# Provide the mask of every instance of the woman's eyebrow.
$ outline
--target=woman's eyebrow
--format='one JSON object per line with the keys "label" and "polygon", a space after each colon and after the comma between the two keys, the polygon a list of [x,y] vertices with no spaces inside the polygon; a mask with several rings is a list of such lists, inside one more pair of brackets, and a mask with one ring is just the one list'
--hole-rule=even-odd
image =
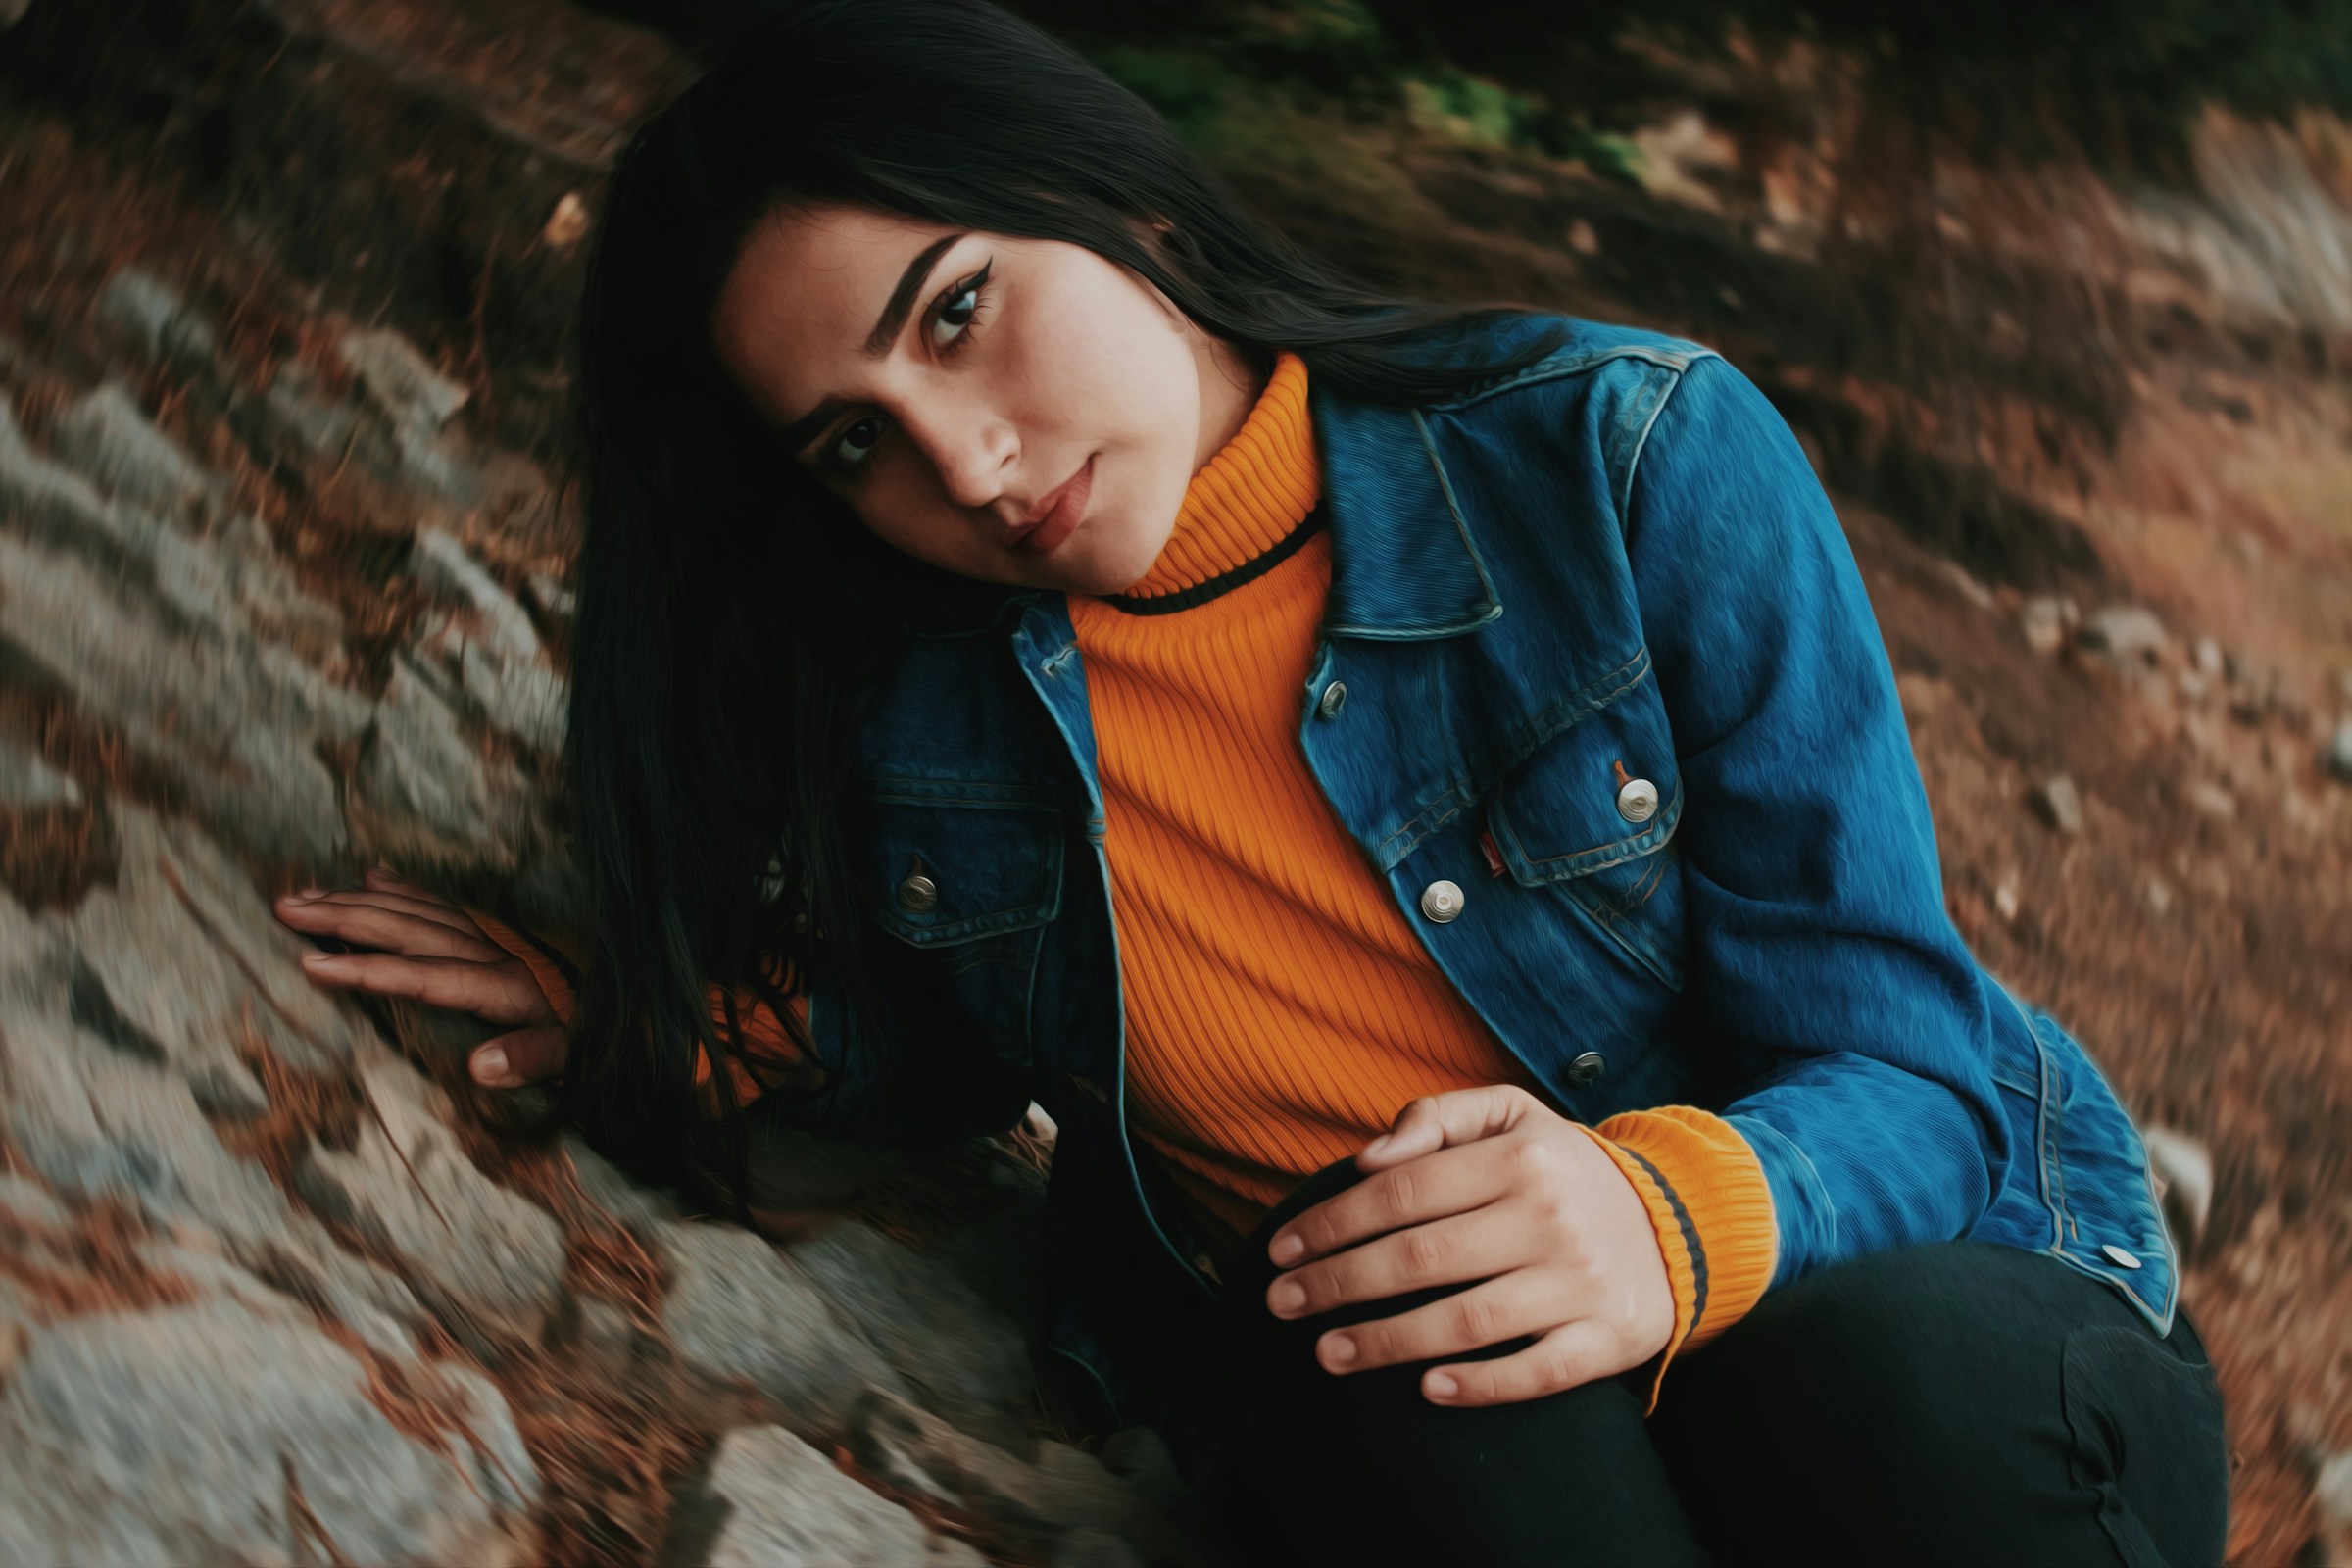
{"label": "woman's eyebrow", "polygon": [[[906,318],[940,257],[968,235],[966,231],[943,235],[915,255],[906,266],[861,350],[865,358],[883,358],[904,327]],[[847,400],[828,395],[810,412],[785,426],[781,436],[786,451],[797,456],[848,404]]]}

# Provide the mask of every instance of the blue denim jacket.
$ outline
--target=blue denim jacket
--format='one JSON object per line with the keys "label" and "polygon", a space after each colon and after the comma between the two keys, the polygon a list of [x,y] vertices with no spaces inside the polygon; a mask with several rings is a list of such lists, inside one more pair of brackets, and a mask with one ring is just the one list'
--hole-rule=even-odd
{"label": "blue denim jacket", "polygon": [[[1754,1147],[1776,1204],[1779,1285],[1852,1255],[1910,1242],[1972,1236],[2047,1252],[2117,1289],[2162,1333],[2170,1330],[2180,1275],[2136,1129],[2079,1042],[1982,969],[1946,916],[1929,808],[1872,611],[1840,526],[1791,432],[1750,381],[1706,348],[1649,333],[1573,320],[1574,341],[1527,370],[1418,409],[1382,408],[1308,389],[1334,548],[1334,581],[1298,711],[1299,744],[1330,804],[1442,970],[1570,1116],[1592,1124],[1625,1109],[1685,1102],[1722,1113]],[[908,1139],[1005,1127],[1033,1097],[1056,1120],[1051,1348],[1085,1365],[1123,1420],[1153,1410],[1150,1372],[1121,1342],[1106,1294],[1138,1245],[1163,1253],[1176,1289],[1217,1290],[1156,1168],[1125,1133],[1121,986],[1085,670],[1059,595],[1020,594],[984,626],[920,637],[875,700],[860,745],[854,835],[893,966],[876,1043],[853,1049],[840,996],[812,994],[811,1028],[838,1077],[823,1119],[841,1131]],[[1460,890],[1458,915],[1433,921],[1424,891],[1443,881]],[[900,883],[919,868],[934,896],[901,898]],[[1558,317],[1490,327],[1499,341]]]}

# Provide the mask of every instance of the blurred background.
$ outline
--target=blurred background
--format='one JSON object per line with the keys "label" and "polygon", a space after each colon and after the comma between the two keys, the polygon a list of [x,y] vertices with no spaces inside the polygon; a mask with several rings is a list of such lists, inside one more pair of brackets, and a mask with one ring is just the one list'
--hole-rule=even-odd
{"label": "blurred background", "polygon": [[[708,1224],[464,1085],[457,1024],[315,992],[267,897],[379,860],[527,922],[561,924],[570,899],[554,801],[577,517],[568,330],[607,161],[740,1],[0,0],[0,1560],[719,1560],[826,1522],[872,1562],[1198,1561],[1180,1488],[1147,1435],[1063,1445],[1030,1408],[1023,1344],[1041,1140],[893,1156],[769,1138],[764,1239]],[[1038,0],[1019,7],[1143,95],[1279,226],[1371,278],[1427,296],[1517,301],[1695,337],[1752,375],[1800,434],[1863,564],[1936,814],[1950,911],[1990,967],[2080,1034],[2149,1133],[2231,1421],[2234,1564],[2352,1563],[2352,0],[1906,5],[1894,0],[1654,0],[1634,10],[1514,0]]]}

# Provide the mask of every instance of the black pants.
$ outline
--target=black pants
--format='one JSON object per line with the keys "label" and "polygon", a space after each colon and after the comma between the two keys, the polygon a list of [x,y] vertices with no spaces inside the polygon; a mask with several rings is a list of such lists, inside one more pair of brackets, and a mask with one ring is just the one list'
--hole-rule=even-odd
{"label": "black pants", "polygon": [[[1246,1561],[1288,1564],[1642,1565],[1771,1563],[2208,1568],[2223,1561],[2229,1469],[2219,1392],[2204,1348],[2184,1310],[2162,1340],[2113,1291],[2048,1256],[1974,1241],[1916,1246],[1849,1260],[1772,1293],[1713,1344],[1671,1364],[1653,1416],[1629,1373],[1528,1401],[1482,1407],[1434,1406],[1417,1389],[1426,1361],[1336,1376],[1314,1361],[1313,1342],[1330,1327],[1394,1314],[1467,1287],[1439,1287],[1286,1322],[1265,1310],[1266,1240],[1283,1221],[1359,1179],[1349,1158],[1303,1181],[1264,1221],[1230,1273],[1214,1327],[1198,1415],[1224,1456],[1208,1489]],[[1500,1356],[1532,1343],[1519,1338],[1477,1353]]]}

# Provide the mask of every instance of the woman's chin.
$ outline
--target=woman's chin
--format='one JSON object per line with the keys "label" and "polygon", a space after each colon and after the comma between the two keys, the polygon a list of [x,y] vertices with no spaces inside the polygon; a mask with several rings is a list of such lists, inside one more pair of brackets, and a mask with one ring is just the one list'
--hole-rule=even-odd
{"label": "woman's chin", "polygon": [[1041,563],[1056,587],[1066,592],[1095,595],[1122,593],[1149,573],[1164,544],[1138,540],[1089,538],[1084,528]]}

